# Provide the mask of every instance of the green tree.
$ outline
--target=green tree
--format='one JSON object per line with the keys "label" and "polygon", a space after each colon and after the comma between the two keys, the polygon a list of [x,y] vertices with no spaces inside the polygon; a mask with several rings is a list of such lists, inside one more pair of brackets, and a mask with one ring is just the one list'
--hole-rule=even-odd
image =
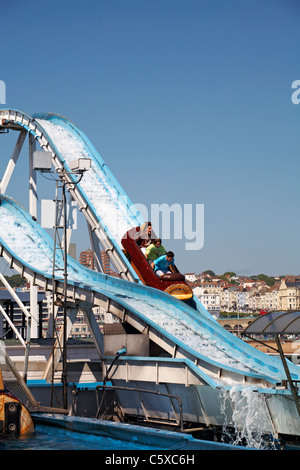
{"label": "green tree", "polygon": [[[17,274],[10,276],[4,276],[6,280],[7,280],[11,287],[23,287],[26,283],[27,282],[26,279],[22,278],[22,276],[18,274]],[[0,286],[3,287],[3,284],[0,280]]]}
{"label": "green tree", "polygon": [[215,273],[211,270],[208,270],[204,271],[204,273],[210,275],[211,276],[215,276]]}
{"label": "green tree", "polygon": [[256,276],[257,279],[265,282],[268,286],[272,286],[275,282],[275,278],[274,277],[263,274],[260,274]]}

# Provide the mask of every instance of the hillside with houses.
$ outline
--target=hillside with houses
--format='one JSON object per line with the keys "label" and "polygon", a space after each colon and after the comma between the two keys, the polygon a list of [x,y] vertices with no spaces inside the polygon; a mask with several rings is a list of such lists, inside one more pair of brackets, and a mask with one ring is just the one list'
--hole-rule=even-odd
{"label": "hillside with houses", "polygon": [[276,310],[294,310],[300,308],[300,275],[296,276],[289,275],[285,276],[271,277],[261,274],[257,276],[237,276],[234,272],[229,272],[222,275],[217,275],[212,271],[208,270],[200,274],[190,273],[185,273],[186,279],[194,293],[202,304],[213,316],[218,317],[221,312],[244,313],[254,314],[255,313],[263,313]]}

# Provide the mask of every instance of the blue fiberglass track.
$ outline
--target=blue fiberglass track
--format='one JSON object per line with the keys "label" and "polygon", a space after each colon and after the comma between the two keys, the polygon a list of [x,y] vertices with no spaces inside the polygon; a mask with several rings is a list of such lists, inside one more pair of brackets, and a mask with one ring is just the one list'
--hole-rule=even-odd
{"label": "blue fiberglass track", "polygon": [[[273,383],[286,378],[281,362],[257,350],[225,330],[214,320],[196,299],[196,309],[189,306],[169,295],[144,285],[105,275],[85,268],[69,257],[68,262],[68,282],[102,293],[109,298],[115,299],[149,324],[154,324],[161,334],[198,358],[223,369],[249,376],[262,377]],[[52,147],[66,166],[71,158],[75,159],[80,156],[92,158],[93,170],[102,186],[99,192],[105,187],[110,199],[109,204],[114,203],[116,211],[122,212],[125,225],[136,226],[144,222],[99,155],[83,133],[66,119],[55,115],[39,114],[34,116],[40,127],[47,135]],[[29,266],[32,271],[42,274],[46,278],[52,278],[53,240],[25,210],[9,198],[3,196],[0,208],[0,242],[7,251],[24,266]],[[111,234],[115,228],[111,229],[103,204],[98,205],[92,201],[93,195],[86,195],[86,190],[83,183],[80,189],[107,230]],[[292,378],[299,379],[298,367],[291,365]],[[66,136],[65,130],[67,134],[69,155],[64,154],[65,148],[62,142]],[[110,237],[120,249],[116,233]],[[63,261],[58,255],[55,261],[63,268]],[[116,198],[116,193],[121,196]],[[8,219],[11,225],[9,229]]]}
{"label": "blue fiberglass track", "polygon": [[84,174],[78,186],[85,199],[104,229],[114,242],[115,247],[122,250],[121,239],[129,228],[140,226],[145,222],[123,189],[113,175],[104,161],[85,134],[72,123],[63,117],[49,113],[45,114],[40,113],[33,116],[36,121],[47,135],[52,147],[60,158],[65,168],[69,170],[69,162],[77,158],[90,158],[92,163],[92,168]]}

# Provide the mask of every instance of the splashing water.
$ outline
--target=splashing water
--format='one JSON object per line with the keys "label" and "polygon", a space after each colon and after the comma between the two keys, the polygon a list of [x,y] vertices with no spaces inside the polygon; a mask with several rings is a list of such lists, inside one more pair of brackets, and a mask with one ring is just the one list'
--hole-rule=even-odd
{"label": "splashing water", "polygon": [[[275,449],[273,430],[266,403],[266,398],[260,394],[252,386],[241,388],[236,386],[228,390],[220,389],[221,405],[220,410],[224,418],[223,430],[223,435],[225,439],[229,440],[232,445],[241,445],[246,444],[246,447],[261,449]],[[233,434],[228,430],[231,428],[235,429]]]}

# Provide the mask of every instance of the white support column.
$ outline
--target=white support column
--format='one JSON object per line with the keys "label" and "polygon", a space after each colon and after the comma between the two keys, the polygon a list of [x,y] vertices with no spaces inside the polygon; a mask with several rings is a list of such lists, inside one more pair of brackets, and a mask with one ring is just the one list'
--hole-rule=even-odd
{"label": "white support column", "polygon": [[[5,278],[1,272],[0,275],[0,279],[1,281],[13,298],[22,311],[26,318],[26,341],[23,341],[18,332],[16,335],[20,340],[26,349],[24,364],[24,377],[28,376],[27,375],[29,355],[30,344],[31,332],[31,317],[27,309],[22,302],[16,293]],[[5,317],[5,313],[0,304],[0,309],[3,315],[0,321],[0,336],[4,335],[3,334],[3,317]]]}
{"label": "white support column", "polygon": [[33,154],[36,148],[36,142],[32,135],[30,133],[29,135],[29,211],[32,216],[36,218],[37,218],[37,189],[36,174],[36,170],[33,169]]}
{"label": "white support column", "polygon": [[89,236],[93,254],[94,262],[94,269],[99,272],[104,273],[104,270],[102,261],[100,248],[99,243],[99,241],[94,232],[92,231],[90,226],[88,222],[87,223]]}
{"label": "white support column", "polygon": [[19,332],[3,308],[1,304],[0,307],[0,312],[9,324],[11,328],[25,349],[26,345],[26,344]]}
{"label": "white support column", "polygon": [[32,321],[31,322],[31,338],[38,338],[39,315],[38,298],[38,287],[31,284],[30,287],[30,313]]}
{"label": "white support column", "polygon": [[[66,195],[66,220],[67,224],[66,228],[67,244],[67,253],[69,254],[71,239],[73,231],[77,229],[77,205],[75,201],[73,201],[72,196],[67,194]],[[63,236],[62,244],[64,247],[64,238]]]}
{"label": "white support column", "polygon": [[[0,337],[1,339],[4,333],[4,327],[3,323],[4,319],[2,315],[0,317]],[[0,303],[1,306],[3,304],[1,303]],[[0,356],[1,358],[1,353]]]}
{"label": "white support column", "polygon": [[30,317],[29,313],[27,309],[22,302],[16,293],[12,288],[2,273],[0,273],[0,280],[11,295],[22,311],[27,319]]}
{"label": "white support column", "polygon": [[95,318],[94,313],[90,305],[86,305],[82,304],[85,306],[79,309],[84,315],[87,324],[90,332],[91,332],[93,339],[94,343],[100,358],[103,356],[103,335]]}
{"label": "white support column", "polygon": [[12,155],[9,161],[7,166],[2,180],[0,183],[0,192],[1,194],[5,194],[7,187],[9,183],[15,167],[22,148],[24,141],[26,137],[27,131],[21,131],[20,133],[16,144]]}
{"label": "white support column", "polygon": [[[49,380],[52,372],[52,361],[54,361],[54,370],[55,370],[62,356],[63,350],[62,350],[64,330],[64,326],[62,325],[57,339],[54,346],[54,350],[52,353],[44,370],[43,379]],[[77,309],[69,308],[68,307],[67,312],[66,338],[68,338],[70,334],[73,325],[76,319]]]}
{"label": "white support column", "polygon": [[[29,211],[32,216],[37,220],[37,191],[36,172],[33,168],[33,154],[36,149],[36,141],[30,133],[29,136]],[[33,286],[31,283],[30,288],[30,312],[32,320],[31,329],[31,338],[37,338],[38,336],[39,311],[38,304],[38,290],[37,286]]]}
{"label": "white support column", "polygon": [[52,338],[55,333],[54,329],[54,325],[56,320],[59,307],[56,305],[52,306],[53,297],[51,297],[51,306],[48,298],[48,300],[47,306],[48,305],[49,316],[48,320],[47,333],[47,337]]}

